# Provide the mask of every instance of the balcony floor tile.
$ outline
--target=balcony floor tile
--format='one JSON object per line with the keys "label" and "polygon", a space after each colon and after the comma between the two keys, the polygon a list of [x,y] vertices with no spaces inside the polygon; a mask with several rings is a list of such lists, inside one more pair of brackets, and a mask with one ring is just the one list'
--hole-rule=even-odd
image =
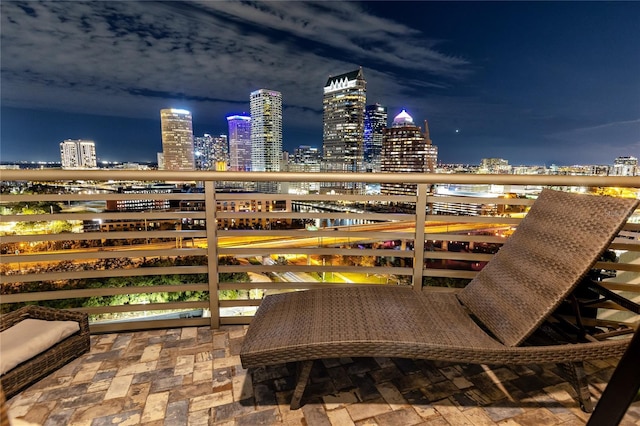
{"label": "balcony floor tile", "polygon": [[[37,383],[8,401],[10,415],[40,425],[80,425],[95,426],[111,424],[252,426],[257,424],[310,425],[542,425],[584,425],[590,416],[580,411],[572,387],[563,380],[554,366],[515,367],[466,365],[418,360],[375,358],[325,360],[315,363],[301,409],[291,411],[288,406],[295,384],[295,365],[291,364],[255,369],[252,374],[242,368],[238,354],[246,326],[228,326],[215,331],[204,327],[93,335],[91,351]],[[609,359],[586,364],[592,395],[598,399],[617,361]],[[640,425],[640,402],[634,402],[620,425],[626,426]]]}

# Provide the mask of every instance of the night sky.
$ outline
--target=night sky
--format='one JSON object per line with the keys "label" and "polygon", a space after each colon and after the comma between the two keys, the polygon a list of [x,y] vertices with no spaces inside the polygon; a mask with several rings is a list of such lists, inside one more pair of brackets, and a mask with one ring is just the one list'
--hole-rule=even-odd
{"label": "night sky", "polygon": [[59,161],[59,143],[65,139],[94,139],[100,161],[154,161],[161,148],[159,109],[170,107],[190,109],[194,117],[194,135],[227,133],[226,115],[249,112],[249,92],[263,87],[283,92],[283,144],[287,151],[304,144],[322,147],[322,94],[327,78],[362,67],[367,84],[367,104],[378,102],[388,107],[390,120],[404,107],[419,125],[428,118],[433,143],[438,146],[440,162],[477,164],[484,157],[504,157],[511,164],[612,164],[616,156],[640,156],[640,2],[244,2],[196,1],[182,2],[114,1],[18,2],[4,0],[0,3],[1,59],[1,101],[0,161]]}

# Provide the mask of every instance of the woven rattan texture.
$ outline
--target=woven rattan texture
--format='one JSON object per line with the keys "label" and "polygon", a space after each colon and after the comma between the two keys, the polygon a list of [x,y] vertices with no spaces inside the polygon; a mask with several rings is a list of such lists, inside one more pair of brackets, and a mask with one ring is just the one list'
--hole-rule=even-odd
{"label": "woven rattan texture", "polygon": [[514,233],[489,263],[459,295],[461,301],[504,345],[513,346],[520,345],[576,286],[608,246],[637,205],[637,201],[632,199],[575,194],[544,189]]}
{"label": "woven rattan texture", "polygon": [[494,364],[523,364],[576,361],[621,355],[629,341],[624,340],[538,347],[518,346],[560,302],[597,259],[637,205],[636,200],[568,194],[545,190],[509,242],[485,269],[490,268],[461,298],[506,344],[495,340],[477,326],[454,295],[445,293],[419,293],[407,288],[378,286],[337,287],[267,296],[263,301],[247,332],[240,355],[243,367],[254,367],[287,362],[338,357],[383,356]]}
{"label": "woven rattan texture", "polygon": [[621,355],[628,344],[627,340],[610,341],[573,345],[560,345],[540,347],[507,347],[490,337],[470,319],[452,293],[419,293],[407,288],[359,286],[355,287],[322,289],[268,296],[263,302],[246,335],[240,356],[244,368],[303,360],[348,357],[378,356],[490,364],[531,364],[575,361]]}
{"label": "woven rattan texture", "polygon": [[25,319],[30,318],[54,321],[78,321],[81,330],[31,359],[17,366],[0,377],[0,381],[7,398],[10,398],[31,384],[61,367],[90,349],[90,340],[88,318],[86,313],[68,311],[30,305],[4,315],[0,316],[0,332],[10,327]]}
{"label": "woven rattan texture", "polygon": [[0,387],[0,426],[10,426],[8,414],[8,408],[5,400],[5,396],[1,386]]}

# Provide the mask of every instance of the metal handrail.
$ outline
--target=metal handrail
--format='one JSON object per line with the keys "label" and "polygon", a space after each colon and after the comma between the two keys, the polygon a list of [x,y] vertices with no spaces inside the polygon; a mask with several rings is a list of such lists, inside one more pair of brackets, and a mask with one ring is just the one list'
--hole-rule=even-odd
{"label": "metal handrail", "polygon": [[[445,226],[461,221],[461,217],[427,214],[425,207],[434,202],[456,202],[456,196],[434,197],[427,194],[433,184],[483,184],[569,187],[639,187],[638,177],[542,175],[420,174],[372,174],[294,173],[120,170],[41,170],[0,170],[0,181],[68,182],[84,181],[88,186],[101,181],[204,182],[204,192],[187,194],[47,194],[3,195],[1,202],[60,200],[65,201],[136,199],[204,200],[205,211],[166,211],[114,213],[67,213],[27,215],[12,214],[0,216],[0,222],[62,220],[87,220],[92,218],[134,220],[171,219],[205,219],[209,223],[229,219],[308,218],[336,219],[353,218],[375,220],[377,216],[416,223],[440,222]],[[302,230],[223,230],[213,225],[199,230],[152,230],[86,232],[82,234],[16,235],[3,237],[3,241],[12,243],[45,241],[160,238],[191,239],[192,247],[165,247],[154,250],[139,248],[131,252],[116,248],[95,252],[95,259],[114,259],[121,257],[200,255],[212,260],[225,255],[272,253],[314,255],[389,256],[394,251],[372,248],[359,250],[330,243],[331,239],[347,238],[350,242],[389,239],[411,240],[415,245],[411,251],[398,253],[403,266],[377,266],[373,273],[409,276],[415,290],[421,290],[423,277],[472,278],[476,272],[464,270],[428,269],[424,262],[471,261],[486,261],[490,256],[482,253],[425,252],[424,241],[431,239],[448,240],[452,234],[441,230],[435,231],[419,226],[399,231],[363,231],[355,224],[352,229],[323,229],[312,234]],[[255,182],[264,181],[297,182],[357,182],[380,183],[404,182],[418,184],[417,196],[378,196],[377,200],[405,201],[413,200],[415,211],[400,214],[334,212],[324,213],[263,211],[258,213],[217,211],[216,202],[253,199],[322,200],[369,201],[372,197],[363,195],[238,194],[217,192],[214,185],[219,181]],[[210,296],[209,307],[212,313],[210,323],[214,328],[223,323],[246,323],[250,317],[219,317],[219,307],[255,306],[257,301],[219,301],[218,290],[259,288],[272,289],[313,288],[331,284],[309,280],[286,283],[218,283],[218,273],[267,271],[276,274],[286,272],[332,273],[363,272],[362,266],[324,265],[293,266],[267,265],[220,266],[210,260],[206,266],[159,267],[139,269],[128,273],[128,269],[59,272],[51,273],[47,278],[69,279],[147,275],[160,275],[165,272],[184,271],[188,274],[208,273],[209,283],[175,286],[176,291],[188,291],[205,286]],[[226,246],[222,242],[238,236],[275,239],[290,237],[324,240],[319,246],[282,249]],[[31,256],[5,254],[0,264],[74,260],[69,253],[39,253]],[[122,288],[59,290],[60,298],[69,297],[127,294]],[[464,221],[479,226],[499,223],[516,226],[520,219],[483,216],[465,217]],[[3,297],[2,303],[36,301],[56,298],[52,291]],[[464,200],[470,203],[500,203],[524,206],[531,204],[532,200],[525,200],[471,197]],[[456,236],[456,241],[471,243],[500,243],[505,239],[490,235],[464,235]],[[32,273],[0,276],[3,285],[15,282],[36,282],[47,279]],[[614,264],[603,262],[596,266],[638,274],[637,266],[630,263]],[[131,287],[131,294],[167,291],[167,286],[142,288]],[[620,239],[611,246],[640,251],[637,244]],[[638,292],[634,284],[616,283],[612,288]],[[202,319],[179,319],[174,325],[202,324]],[[201,249],[194,246],[194,238],[213,243]],[[75,260],[88,260],[91,255],[81,251]],[[166,304],[166,310],[187,305],[175,302]],[[640,225],[627,223],[626,230],[637,231]],[[131,311],[143,311],[145,307],[131,305]],[[109,326],[100,325],[100,331],[109,331]],[[131,327],[140,327],[141,322],[131,322]],[[114,312],[127,309],[119,306]],[[166,326],[167,320],[157,322]],[[119,330],[127,325],[117,324]]]}

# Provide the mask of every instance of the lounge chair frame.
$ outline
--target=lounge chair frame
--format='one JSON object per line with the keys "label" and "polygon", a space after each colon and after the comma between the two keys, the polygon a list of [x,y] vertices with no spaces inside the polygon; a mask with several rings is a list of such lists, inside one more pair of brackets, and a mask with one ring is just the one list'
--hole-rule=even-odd
{"label": "lounge chair frame", "polygon": [[545,189],[513,234],[493,258],[464,289],[457,293],[429,292],[408,287],[376,286],[341,286],[266,296],[248,329],[240,354],[243,367],[250,368],[299,361],[299,378],[291,400],[291,409],[299,408],[314,360],[345,357],[388,357],[435,360],[479,364],[524,365],[557,363],[563,367],[575,387],[582,410],[589,412],[593,409],[582,361],[622,356],[628,344],[628,339],[599,340],[574,343],[531,345],[531,337],[584,278],[638,205],[638,200],[575,194]]}

